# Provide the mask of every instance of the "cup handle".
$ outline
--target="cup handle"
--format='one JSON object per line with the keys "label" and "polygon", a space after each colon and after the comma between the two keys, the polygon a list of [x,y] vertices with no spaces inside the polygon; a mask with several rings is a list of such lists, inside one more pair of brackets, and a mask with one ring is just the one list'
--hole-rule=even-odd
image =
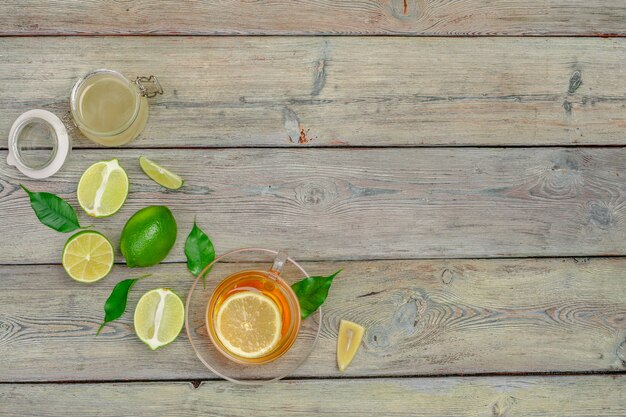
{"label": "cup handle", "polygon": [[288,256],[287,252],[280,250],[277,254],[275,258],[272,266],[269,271],[269,272],[274,274],[276,275],[280,275],[288,258]]}

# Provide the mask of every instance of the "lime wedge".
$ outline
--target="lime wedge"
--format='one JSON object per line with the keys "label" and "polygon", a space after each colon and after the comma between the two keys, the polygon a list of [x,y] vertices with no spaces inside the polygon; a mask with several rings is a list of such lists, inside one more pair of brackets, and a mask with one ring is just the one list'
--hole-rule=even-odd
{"label": "lime wedge", "polygon": [[143,171],[153,180],[160,185],[166,188],[176,190],[183,186],[184,181],[181,177],[162,167],[156,163],[145,157],[141,156],[139,159],[140,165]]}
{"label": "lime wedge", "polygon": [[99,280],[106,276],[110,271],[114,262],[114,256],[113,247],[106,237],[99,233],[94,231],[81,231],[69,238],[64,247],[62,255],[62,263],[64,268],[70,277],[79,282],[91,283]]}
{"label": "lime wedge", "polygon": [[134,317],[134,325],[137,336],[153,350],[166,345],[174,341],[181,331],[183,325],[185,312],[182,300],[173,292],[169,289],[165,288],[158,288],[145,293],[140,299],[135,310]]}
{"label": "lime wedge", "polygon": [[129,180],[125,171],[119,164],[118,159],[113,159],[109,161],[100,161],[90,166],[83,174],[80,179],[77,190],[77,196],[79,204],[88,215],[95,217],[106,217],[115,214],[123,205],[127,197],[129,189]]}

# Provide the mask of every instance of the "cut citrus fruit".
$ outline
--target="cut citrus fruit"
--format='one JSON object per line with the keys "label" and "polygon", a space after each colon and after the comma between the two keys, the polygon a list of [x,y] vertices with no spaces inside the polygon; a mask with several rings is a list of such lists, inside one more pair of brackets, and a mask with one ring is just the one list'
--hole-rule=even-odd
{"label": "cut citrus fruit", "polygon": [[215,325],[215,331],[220,341],[228,351],[238,356],[246,358],[258,358],[264,356],[274,349],[281,337],[282,319],[278,307],[272,299],[266,295],[252,291],[242,291],[229,296],[220,307],[217,313]]}
{"label": "cut citrus fruit", "polygon": [[134,325],[137,336],[153,350],[166,345],[174,341],[180,333],[183,326],[185,313],[183,303],[179,296],[167,288],[158,288],[147,292],[140,299],[136,307],[134,315]]}
{"label": "cut citrus fruit", "polygon": [[181,177],[162,167],[156,163],[145,157],[141,156],[139,159],[140,165],[145,174],[149,176],[153,180],[160,185],[166,188],[175,190],[183,186],[184,181]]}
{"label": "cut citrus fruit", "polygon": [[80,179],[77,190],[77,196],[79,204],[88,215],[95,217],[106,217],[115,214],[123,205],[127,197],[129,189],[129,180],[125,171],[119,164],[118,159],[113,159],[109,161],[100,161],[90,166],[83,174]]}
{"label": "cut citrus fruit", "polygon": [[339,370],[344,371],[351,362],[355,356],[357,351],[360,346],[365,329],[361,326],[355,323],[345,320],[341,320],[339,330],[337,350],[337,359]]}
{"label": "cut citrus fruit", "polygon": [[97,281],[106,276],[112,268],[114,261],[114,256],[113,247],[106,237],[99,233],[94,231],[81,231],[70,237],[64,247],[62,255],[62,263],[64,268],[70,277],[77,281],[89,283]]}

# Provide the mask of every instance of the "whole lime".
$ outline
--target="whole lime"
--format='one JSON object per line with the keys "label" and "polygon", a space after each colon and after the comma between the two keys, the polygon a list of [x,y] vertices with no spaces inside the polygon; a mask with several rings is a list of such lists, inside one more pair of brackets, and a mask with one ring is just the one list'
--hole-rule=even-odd
{"label": "whole lime", "polygon": [[120,249],[129,267],[145,267],[157,264],[166,257],[174,245],[177,235],[177,224],[171,211],[166,206],[149,206],[138,211],[128,220],[122,231],[120,241]]}

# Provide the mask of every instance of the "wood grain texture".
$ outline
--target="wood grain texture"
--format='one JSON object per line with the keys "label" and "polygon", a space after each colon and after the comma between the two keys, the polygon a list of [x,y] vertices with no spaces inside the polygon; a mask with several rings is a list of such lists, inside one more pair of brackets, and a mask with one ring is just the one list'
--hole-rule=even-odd
{"label": "wood grain texture", "polygon": [[[76,80],[89,71],[101,67],[116,69],[130,76],[157,74],[167,92],[151,101],[149,122],[143,134],[130,147],[241,147],[481,145],[529,145],[626,144],[626,80],[623,63],[626,59],[626,39],[400,38],[256,37],[190,38],[186,37],[72,38],[0,38],[0,132],[7,132],[19,114],[33,108],[44,108],[62,116],[69,108],[69,91]],[[83,137],[74,139],[74,148],[97,146]]]}
{"label": "wood grain texture", "polygon": [[626,414],[625,396],[626,376],[586,376],[582,377],[539,377],[396,379],[365,380],[293,381],[258,387],[244,387],[225,382],[203,383],[197,388],[186,382],[92,384],[77,384],[0,385],[0,397],[3,401],[0,416],[12,417],[35,416],[99,417],[129,415],[140,417],[157,415],[188,416],[331,416],[344,415],[367,416],[445,416],[474,417],[478,416],[505,417],[509,416],[620,417]]}
{"label": "wood grain texture", "polygon": [[[24,183],[30,190],[54,192],[78,207],[74,191],[83,171],[96,161],[118,157],[131,180],[129,199],[117,215],[104,219],[89,219],[79,208],[81,224],[92,225],[117,243],[124,224],[134,212],[148,205],[169,205],[179,224],[178,240],[166,261],[184,261],[183,244],[195,218],[211,237],[220,253],[245,246],[283,248],[300,260],[473,257],[626,255],[626,148],[597,149],[540,148],[414,149],[338,149],[148,150],[92,150],[74,151],[64,171],[45,181],[26,180],[16,169],[5,164],[6,151],[0,151],[0,203],[3,246],[0,256],[0,264],[58,263],[66,236],[39,224],[19,183]],[[171,192],[160,187],[141,172],[137,161],[141,153],[180,174],[187,181],[179,191]]]}
{"label": "wood grain texture", "polygon": [[0,7],[0,35],[117,34],[190,34],[194,35],[251,34],[330,34],[367,35],[374,34],[437,35],[625,35],[626,6],[622,0],[555,0],[547,2],[540,0],[501,0],[496,2],[485,0],[369,0],[334,1],[316,0],[264,0],[254,1],[238,0],[166,1],[152,2],[147,0],[115,1],[90,0],[78,2],[70,1],[5,0]]}
{"label": "wood grain texture", "polygon": [[[626,258],[577,259],[316,262],[303,265],[312,274],[328,274],[341,267],[345,270],[334,283],[323,311],[322,329],[318,343],[309,359],[295,373],[295,377],[393,376],[528,372],[623,372],[626,368]],[[153,352],[137,339],[132,328],[132,313],[141,294],[153,288],[167,286],[185,297],[193,280],[183,264],[169,264],[139,271],[117,266],[111,276],[93,285],[82,285],[71,280],[59,266],[2,266],[0,273],[0,382],[33,381],[184,379],[210,379],[215,377],[198,360],[184,334],[170,346]],[[104,328],[99,337],[94,336],[103,316],[103,305],[116,281],[146,272],[155,274],[141,282],[130,292],[129,309],[123,318]],[[368,329],[357,357],[345,373],[338,373],[335,357],[337,330],[341,318],[363,324]],[[218,267],[214,276],[223,276],[255,265],[233,263]],[[298,274],[285,273],[290,282],[299,279]],[[205,313],[201,310],[191,311],[192,318]]]}

